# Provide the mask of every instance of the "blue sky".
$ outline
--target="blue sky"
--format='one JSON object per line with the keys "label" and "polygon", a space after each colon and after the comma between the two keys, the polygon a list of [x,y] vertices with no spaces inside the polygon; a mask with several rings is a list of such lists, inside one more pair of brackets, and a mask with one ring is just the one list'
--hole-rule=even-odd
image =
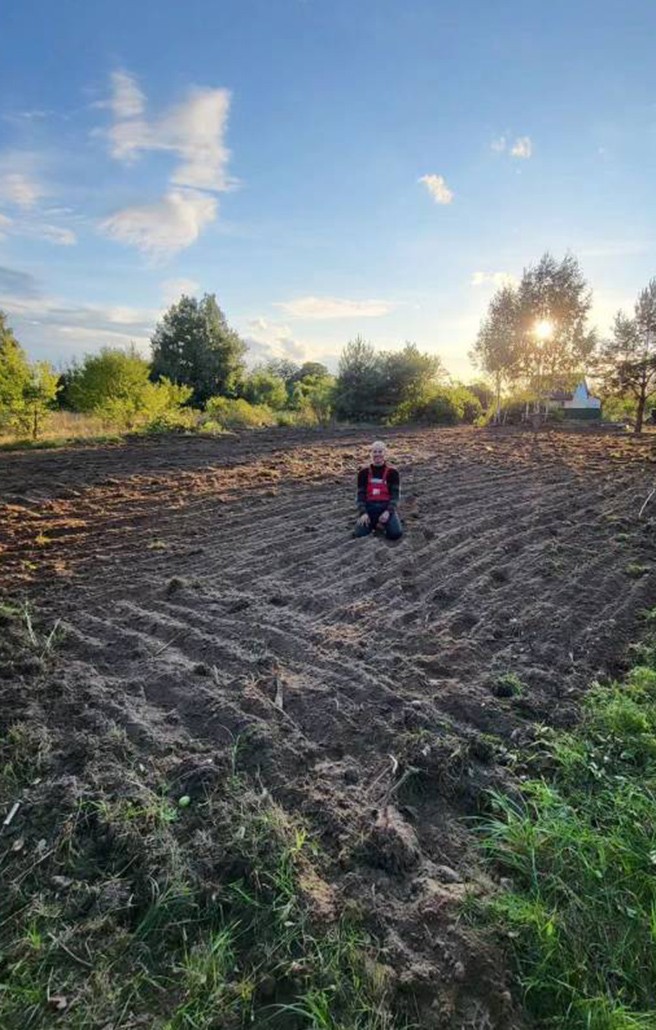
{"label": "blue sky", "polygon": [[137,342],[143,349],[164,307],[185,292],[215,292],[230,322],[250,341],[252,360],[273,355],[335,362],[344,343],[358,332],[382,348],[395,349],[408,339],[439,355],[454,376],[470,375],[467,353],[495,287],[550,250],[557,256],[573,250],[595,292],[594,322],[605,332],[617,307],[629,307],[656,270],[656,61],[656,5],[650,0],[462,0],[456,5],[427,0],[163,0],[8,1],[0,12],[0,304],[31,356],[60,364],[102,346]]}

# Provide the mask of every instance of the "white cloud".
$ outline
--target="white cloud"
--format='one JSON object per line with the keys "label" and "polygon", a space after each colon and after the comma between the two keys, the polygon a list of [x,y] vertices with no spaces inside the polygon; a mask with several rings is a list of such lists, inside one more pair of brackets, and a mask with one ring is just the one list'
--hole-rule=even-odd
{"label": "white cloud", "polygon": [[524,136],[516,139],[510,151],[511,156],[521,159],[529,159],[532,154],[532,143],[530,137]]}
{"label": "white cloud", "polygon": [[152,204],[130,207],[117,212],[101,223],[101,230],[111,238],[121,243],[132,245],[156,260],[165,258],[190,245],[197,239],[202,229],[216,218],[218,206],[216,199],[199,191],[172,189],[159,201]]}
{"label": "white cloud", "polygon": [[[126,346],[133,342],[146,352],[150,336],[160,315],[158,310],[96,304],[74,305],[62,299],[42,294],[36,280],[28,274],[9,269],[0,269],[0,308],[10,314],[15,332],[33,354],[57,361],[63,353],[70,355],[97,350],[101,345]],[[53,355],[53,347],[59,351]]]}
{"label": "white cloud", "polygon": [[529,159],[532,155],[532,142],[529,136],[517,137],[512,145],[506,136],[500,136],[492,141],[491,146],[492,151],[499,154],[506,152],[512,157],[520,159]]}
{"label": "white cloud", "polygon": [[48,224],[40,225],[34,227],[33,234],[55,244],[63,246],[71,246],[77,244],[77,236],[72,230]]}
{"label": "white cloud", "polygon": [[515,285],[518,280],[514,275],[506,272],[494,272],[488,273],[480,271],[475,271],[470,282],[473,287],[488,286],[493,286],[496,288],[507,285]]}
{"label": "white cloud", "polygon": [[32,178],[25,173],[13,172],[4,174],[0,179],[0,200],[16,205],[24,209],[33,208],[37,202],[45,193],[39,184]]}
{"label": "white cloud", "polygon": [[428,174],[421,177],[418,181],[424,184],[436,203],[444,205],[448,205],[452,202],[454,195],[452,191],[447,185],[443,176],[432,174]]}
{"label": "white cloud", "polygon": [[111,108],[117,120],[137,118],[145,108],[145,96],[139,88],[134,78],[125,71],[117,70],[111,74],[112,90],[112,97],[110,103]]}
{"label": "white cloud", "polygon": [[366,300],[360,301],[340,298],[307,296],[275,304],[289,316],[301,319],[328,319],[382,317],[392,311],[395,305],[389,302],[381,300]]}
{"label": "white cloud", "polygon": [[187,99],[169,109],[158,119],[149,121],[142,116],[145,105],[145,98],[138,88],[134,79],[125,72],[114,73],[120,79],[118,91],[115,82],[114,95],[111,103],[116,119],[108,133],[112,157],[129,163],[137,158],[142,152],[163,151],[174,153],[181,159],[171,178],[171,182],[176,185],[218,191],[228,190],[227,166],[230,154],[224,142],[231,97],[229,90],[205,88],[192,90]]}
{"label": "white cloud", "polygon": [[135,206],[119,211],[102,222],[100,228],[113,239],[134,246],[154,258],[163,259],[192,244],[205,226],[214,221],[218,212],[218,202],[201,191],[222,192],[232,187],[226,171],[230,155],[224,141],[231,95],[227,89],[198,88],[191,91],[185,100],[165,111],[158,119],[145,118],[146,98],[131,75],[123,70],[112,75],[113,94],[109,105],[114,115],[114,122],[106,134],[110,142],[110,151],[113,157],[129,164],[146,152],[163,151],[176,155],[178,162],[170,175],[168,192],[157,202]]}
{"label": "white cloud", "polygon": [[0,240],[4,239],[6,235],[6,231],[12,223],[12,221],[9,217],[4,215],[0,213]]}
{"label": "white cloud", "polygon": [[288,325],[260,317],[246,322],[243,336],[249,348],[247,359],[251,365],[272,358],[285,358],[297,361],[303,361],[307,355],[306,345],[295,339]]}
{"label": "white cloud", "polygon": [[193,296],[199,292],[201,288],[199,283],[194,280],[186,278],[174,278],[163,281],[160,285],[162,292],[162,298],[165,305],[168,306],[179,301],[182,295]]}

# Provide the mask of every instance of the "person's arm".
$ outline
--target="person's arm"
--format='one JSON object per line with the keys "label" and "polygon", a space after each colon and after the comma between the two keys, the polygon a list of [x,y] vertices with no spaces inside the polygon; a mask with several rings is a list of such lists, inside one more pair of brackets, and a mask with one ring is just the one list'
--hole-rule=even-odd
{"label": "person's arm", "polygon": [[367,468],[364,468],[359,471],[357,481],[357,505],[359,514],[366,514],[366,498],[368,474]]}
{"label": "person's arm", "polygon": [[387,481],[390,494],[390,500],[388,504],[388,510],[392,513],[396,511],[396,508],[399,502],[400,490],[400,477],[397,469],[393,469],[389,472]]}

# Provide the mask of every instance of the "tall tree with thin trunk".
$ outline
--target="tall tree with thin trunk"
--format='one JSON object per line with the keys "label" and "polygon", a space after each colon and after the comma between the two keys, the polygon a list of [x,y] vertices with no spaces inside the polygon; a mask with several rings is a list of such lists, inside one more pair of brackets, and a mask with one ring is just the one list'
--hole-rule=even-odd
{"label": "tall tree with thin trunk", "polygon": [[470,354],[471,361],[493,379],[496,405],[495,422],[500,421],[502,390],[516,379],[519,371],[518,357],[519,310],[517,290],[508,284],[501,287],[495,294],[490,303],[487,315],[481,325],[476,342]]}
{"label": "tall tree with thin trunk", "polygon": [[637,404],[635,430],[638,435],[643,427],[646,404],[656,392],[656,278],[653,278],[639,296],[635,304],[633,318],[620,311],[616,314],[613,336],[602,344],[595,370],[601,381],[604,394],[609,396],[634,398]]}
{"label": "tall tree with thin trunk", "polygon": [[588,326],[588,318],[592,303],[592,293],[574,256],[568,253],[559,263],[550,253],[545,253],[537,264],[525,269],[518,290],[518,359],[528,386],[536,392],[539,412],[543,394],[549,383],[559,376],[586,371],[597,343],[595,333]]}

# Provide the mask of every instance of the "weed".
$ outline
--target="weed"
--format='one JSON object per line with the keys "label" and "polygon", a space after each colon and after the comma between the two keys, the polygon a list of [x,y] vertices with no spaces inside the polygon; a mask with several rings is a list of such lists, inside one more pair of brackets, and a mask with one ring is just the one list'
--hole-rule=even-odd
{"label": "weed", "polygon": [[[500,893],[484,906],[484,915],[511,943],[527,1006],[546,1025],[569,1030],[653,1027],[653,985],[656,980],[656,879],[656,642],[651,638],[640,651],[650,664],[634,666],[623,684],[595,685],[587,695],[581,724],[574,732],[542,734],[539,745],[541,759],[549,752],[550,780],[534,778],[522,783],[513,799],[498,793],[491,796],[492,816],[481,825],[481,844],[490,861],[510,879],[511,889]],[[527,765],[536,769],[535,755],[527,757]]]}
{"label": "weed", "polygon": [[626,574],[634,578],[639,578],[648,573],[651,567],[649,565],[637,563],[629,563],[625,568]]}
{"label": "weed", "polygon": [[[304,884],[322,882],[313,865],[320,857],[313,839],[260,789],[255,791],[237,768],[242,738],[236,737],[222,777],[184,810],[173,803],[177,781],[142,782],[133,769],[126,778],[123,764],[121,791],[89,785],[83,797],[53,809],[45,781],[31,792],[30,824],[43,827],[44,843],[38,853],[10,852],[11,864],[3,871],[7,888],[0,906],[0,949],[9,990],[0,988],[0,1026],[50,1027],[53,996],[68,999],[65,1018],[70,1027],[128,1026],[135,1011],[149,1024],[170,1030],[211,1030],[218,1026],[325,1027],[334,1030],[387,1030],[392,1027],[385,981],[376,974],[376,947],[354,923],[344,919],[315,926]],[[47,746],[23,726],[14,728],[3,754],[15,768],[25,759],[30,775],[47,760]],[[0,803],[16,794],[15,780],[0,773]]]}
{"label": "weed", "polygon": [[520,697],[524,696],[527,691],[527,687],[515,673],[509,672],[497,677],[494,684],[493,691],[496,696],[501,698]]}

